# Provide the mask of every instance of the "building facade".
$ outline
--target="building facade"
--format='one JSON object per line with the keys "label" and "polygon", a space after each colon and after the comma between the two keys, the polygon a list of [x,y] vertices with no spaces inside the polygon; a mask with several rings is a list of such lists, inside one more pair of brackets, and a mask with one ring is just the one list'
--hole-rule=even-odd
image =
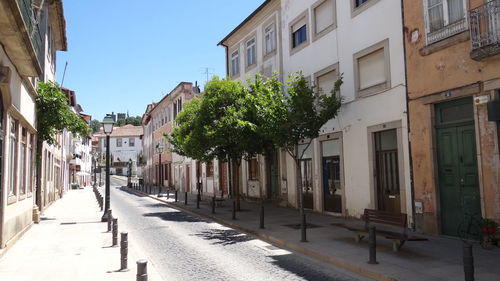
{"label": "building facade", "polygon": [[[412,220],[411,189],[408,141],[405,77],[401,5],[398,1],[380,0],[357,1],[313,0],[303,1],[271,0],[265,2],[218,44],[226,48],[228,77],[244,81],[258,71],[266,76],[277,70],[282,81],[287,79],[288,75],[299,71],[315,86],[321,89],[323,93],[329,93],[341,73],[344,81],[340,91],[343,101],[338,117],[325,124],[320,132],[320,137],[313,140],[310,146],[298,143],[298,149],[307,149],[300,163],[303,183],[304,206],[309,209],[334,215],[359,217],[365,208],[406,213]],[[242,164],[240,185],[245,196],[256,197],[263,196],[285,205],[298,206],[298,196],[295,163],[286,153],[277,151],[269,160],[261,156]]]}
{"label": "building facade", "polygon": [[[122,175],[127,176],[129,173],[129,161],[131,161],[132,165],[137,165],[137,176],[142,176],[142,169],[138,162],[140,164],[143,153],[143,149],[142,140],[143,130],[142,126],[126,125],[122,127],[114,127],[110,137],[110,160],[111,164],[110,169],[110,174]],[[102,156],[105,157],[106,149],[106,134],[95,134],[93,135],[99,139],[99,148]],[[106,163],[103,160],[102,163]]]}
{"label": "building facade", "polygon": [[412,162],[414,174],[415,203],[417,228],[426,232],[455,236],[460,225],[472,216],[490,218],[500,221],[500,177],[499,130],[500,48],[500,0],[488,1],[476,0],[464,1],[420,1],[404,0],[404,25],[408,82],[409,114],[410,118]]}
{"label": "building facade", "polygon": [[36,89],[38,81],[52,80],[55,75],[55,61],[56,51],[66,49],[65,23],[61,0],[47,2],[23,1],[0,1],[0,91],[2,97],[0,107],[1,114],[0,147],[1,170],[0,193],[0,248],[10,245],[33,223],[33,216],[40,205],[35,195],[40,193],[35,188],[36,112],[35,105]]}

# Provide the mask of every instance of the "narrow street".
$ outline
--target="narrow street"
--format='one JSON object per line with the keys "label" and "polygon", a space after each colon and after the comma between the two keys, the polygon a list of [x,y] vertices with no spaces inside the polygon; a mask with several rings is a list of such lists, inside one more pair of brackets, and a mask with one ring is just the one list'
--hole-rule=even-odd
{"label": "narrow street", "polygon": [[130,243],[138,243],[137,248],[142,248],[143,253],[151,265],[155,267],[164,280],[316,280],[366,280],[328,264],[322,263],[296,253],[276,247],[253,237],[193,215],[171,208],[150,198],[138,196],[121,187],[127,182],[116,177],[111,178],[111,207],[114,216],[118,218],[120,231],[128,231]]}

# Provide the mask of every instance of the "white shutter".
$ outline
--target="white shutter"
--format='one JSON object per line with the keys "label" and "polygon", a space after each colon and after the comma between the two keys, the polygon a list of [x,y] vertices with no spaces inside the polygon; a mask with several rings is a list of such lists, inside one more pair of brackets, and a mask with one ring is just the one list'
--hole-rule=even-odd
{"label": "white shutter", "polygon": [[334,70],[317,77],[317,87],[321,90],[323,94],[329,94],[333,90],[335,81],[336,81],[337,75],[336,71]]}
{"label": "white shutter", "polygon": [[334,2],[331,0],[327,0],[320,5],[314,9],[315,15],[315,20],[316,28],[315,33],[319,33],[334,23]]}
{"label": "white shutter", "polygon": [[292,33],[296,31],[302,27],[302,26],[306,25],[306,17],[305,17],[301,19],[292,26]]}
{"label": "white shutter", "polygon": [[338,139],[333,140],[325,141],[321,142],[322,146],[322,155],[323,157],[336,156],[340,155],[340,146],[341,148],[340,140]]}
{"label": "white shutter", "polygon": [[384,49],[380,49],[376,51],[358,59],[359,77],[359,89],[365,89],[373,86],[378,85],[387,81],[386,74],[384,53]]}

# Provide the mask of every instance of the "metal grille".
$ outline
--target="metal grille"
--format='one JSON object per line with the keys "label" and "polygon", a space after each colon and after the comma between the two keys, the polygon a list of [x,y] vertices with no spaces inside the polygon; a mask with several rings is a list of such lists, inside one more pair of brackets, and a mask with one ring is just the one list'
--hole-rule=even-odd
{"label": "metal grille", "polygon": [[380,190],[384,190],[386,194],[391,195],[398,195],[400,191],[399,184],[398,158],[397,150],[385,150],[381,151],[376,152],[377,177],[378,176],[377,180],[378,184]]}
{"label": "metal grille", "polygon": [[38,24],[36,17],[36,10],[33,9],[33,0],[17,0],[18,5],[27,31],[36,54],[40,66],[42,66],[44,61],[43,46],[42,42],[43,42],[41,33]]}
{"label": "metal grille", "polygon": [[467,25],[467,19],[465,18],[463,19],[458,21],[454,23],[452,23],[436,31],[427,34],[427,43],[428,45],[447,38],[449,37],[467,30],[468,26]]}
{"label": "metal grille", "polygon": [[471,38],[473,50],[493,44],[498,44],[500,41],[500,0],[492,0],[483,5],[471,10],[470,13]]}

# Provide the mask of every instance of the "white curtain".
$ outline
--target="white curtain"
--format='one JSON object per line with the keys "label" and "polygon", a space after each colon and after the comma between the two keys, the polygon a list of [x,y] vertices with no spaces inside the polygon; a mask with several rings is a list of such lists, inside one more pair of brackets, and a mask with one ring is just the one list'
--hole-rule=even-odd
{"label": "white curtain", "polygon": [[462,0],[447,0],[448,2],[449,24],[456,22],[464,18],[464,1]]}
{"label": "white curtain", "polygon": [[443,5],[442,0],[428,0],[428,15],[430,32],[432,32],[440,29],[444,26],[443,9]]}

